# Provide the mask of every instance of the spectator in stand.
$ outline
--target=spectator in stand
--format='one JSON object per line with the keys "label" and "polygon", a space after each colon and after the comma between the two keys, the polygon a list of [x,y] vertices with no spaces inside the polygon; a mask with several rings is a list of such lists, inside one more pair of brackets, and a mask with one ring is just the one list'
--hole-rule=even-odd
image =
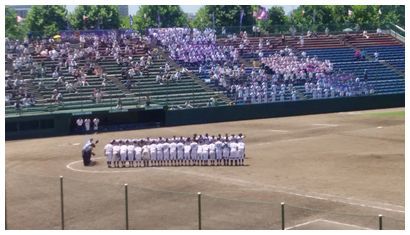
{"label": "spectator in stand", "polygon": [[378,36],[382,36],[382,30],[379,28],[377,28],[376,32]]}
{"label": "spectator in stand", "polygon": [[115,109],[120,110],[122,110],[122,102],[121,98],[118,98],[116,107],[115,108]]}
{"label": "spectator in stand", "polygon": [[325,29],[325,36],[329,36],[329,28],[327,26]]}
{"label": "spectator in stand", "polygon": [[360,49],[356,49],[354,53],[354,56],[355,60],[360,60],[361,58],[361,53]]}
{"label": "spectator in stand", "polygon": [[363,49],[360,54],[361,60],[366,60],[367,52],[365,49]]}
{"label": "spectator in stand", "polygon": [[376,63],[379,59],[379,55],[378,51],[375,51],[374,54],[374,61],[376,61]]}
{"label": "spectator in stand", "polygon": [[364,30],[362,34],[362,36],[366,38],[366,39],[370,39],[369,38],[368,34],[366,30]]}

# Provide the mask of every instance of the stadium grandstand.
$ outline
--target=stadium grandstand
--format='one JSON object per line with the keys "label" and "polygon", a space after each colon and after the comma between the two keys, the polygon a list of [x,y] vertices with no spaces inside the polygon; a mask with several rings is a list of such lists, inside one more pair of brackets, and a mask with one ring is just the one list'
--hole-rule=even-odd
{"label": "stadium grandstand", "polygon": [[[340,33],[313,33],[309,31],[304,34],[256,35],[246,31],[221,35],[211,28],[201,29],[185,28],[151,28],[142,33],[132,30],[106,30],[62,31],[54,37],[19,41],[6,38],[6,118],[29,117],[62,114],[73,115],[88,115],[94,112],[105,112],[109,113],[154,110],[160,112],[246,105],[269,104],[323,100],[330,100],[357,97],[376,97],[384,95],[404,95],[404,43],[387,31]],[[21,130],[15,122],[6,129],[13,131]],[[155,119],[156,126],[165,124],[162,117]]]}

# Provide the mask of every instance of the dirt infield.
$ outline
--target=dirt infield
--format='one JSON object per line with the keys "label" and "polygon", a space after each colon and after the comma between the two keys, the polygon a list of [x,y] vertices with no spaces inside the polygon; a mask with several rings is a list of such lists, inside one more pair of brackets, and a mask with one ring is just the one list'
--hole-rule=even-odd
{"label": "dirt infield", "polygon": [[[95,134],[100,143],[97,147],[97,165],[93,167],[82,167],[80,149],[89,135],[15,141],[6,141],[6,202],[8,229],[60,229],[60,213],[59,176],[64,175],[65,229],[124,229],[124,182],[129,184],[129,229],[194,229],[198,228],[197,211],[197,191],[202,192],[202,229],[281,229],[281,202],[285,202],[285,219],[287,229],[378,229],[378,215],[383,213],[383,229],[404,229],[405,180],[404,148],[405,144],[404,121],[404,108],[303,116],[164,128]],[[107,169],[102,156],[103,145],[113,138],[132,138],[154,136],[189,135],[206,132],[210,134],[241,133],[246,134],[246,167],[172,167]]]}

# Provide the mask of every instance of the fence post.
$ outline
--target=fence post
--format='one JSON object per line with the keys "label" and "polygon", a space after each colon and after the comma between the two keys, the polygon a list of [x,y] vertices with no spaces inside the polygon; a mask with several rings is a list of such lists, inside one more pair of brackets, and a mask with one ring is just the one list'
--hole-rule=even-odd
{"label": "fence post", "polygon": [[382,221],[383,215],[381,214],[379,214],[379,230],[383,230],[383,225]]}
{"label": "fence post", "polygon": [[6,189],[7,189],[5,186],[5,230],[8,230],[7,225],[7,196]]}
{"label": "fence post", "polygon": [[284,230],[285,230],[285,207],[284,209],[285,203],[283,202],[281,202],[281,223],[282,221],[281,225],[281,229]]}
{"label": "fence post", "polygon": [[198,192],[198,229],[200,230],[202,229],[201,218],[201,192]]}
{"label": "fence post", "polygon": [[128,184],[124,184],[125,188],[125,214],[126,226],[126,230],[130,229],[129,228],[129,224],[128,211]]}
{"label": "fence post", "polygon": [[60,193],[61,209],[61,229],[64,230],[64,204],[63,187],[63,176],[60,176]]}

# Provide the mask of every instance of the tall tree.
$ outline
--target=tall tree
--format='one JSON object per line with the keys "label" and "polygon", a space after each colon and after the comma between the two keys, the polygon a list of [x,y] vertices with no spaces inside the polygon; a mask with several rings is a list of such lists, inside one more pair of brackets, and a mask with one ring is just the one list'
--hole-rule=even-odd
{"label": "tall tree", "polygon": [[19,22],[17,19],[17,15],[14,9],[11,8],[7,6],[5,8],[5,36],[12,39],[23,39],[27,34],[27,29],[26,24],[23,20],[23,22]]}
{"label": "tall tree", "polygon": [[51,36],[56,33],[60,30],[66,29],[67,25],[67,11],[65,7],[60,5],[33,5],[30,9],[27,16],[26,20],[27,26],[30,31],[33,35],[42,36]]}
{"label": "tall tree", "polygon": [[72,27],[76,29],[115,29],[119,28],[120,24],[120,20],[118,6],[114,5],[80,5],[75,8],[73,13],[69,16]]}
{"label": "tall tree", "polygon": [[393,6],[383,5],[384,6],[374,5],[319,5],[309,6],[301,5],[291,13],[290,23],[306,30],[308,29],[321,30],[325,27],[327,27],[331,30],[340,30],[347,27],[353,27],[357,24],[361,28],[370,29],[374,29],[377,27],[387,27],[388,24],[392,23],[402,25],[404,25],[404,6],[397,5]]}
{"label": "tall tree", "polygon": [[134,29],[143,30],[150,27],[177,27],[188,26],[187,16],[182,10],[179,5],[142,5],[139,9],[134,18]]}
{"label": "tall tree", "polygon": [[244,15],[242,21],[242,26],[246,27],[247,26],[251,26],[256,23],[252,15],[253,13],[253,6],[249,5],[207,5],[200,8],[192,24],[195,27],[213,27],[213,18],[215,22],[215,27],[223,27],[221,26],[230,27],[239,27],[241,11],[243,10]]}
{"label": "tall tree", "polygon": [[269,19],[265,21],[261,21],[260,25],[262,29],[270,33],[277,33],[287,31],[288,25],[288,18],[285,13],[283,7],[278,6],[274,6],[269,9],[268,14]]}

